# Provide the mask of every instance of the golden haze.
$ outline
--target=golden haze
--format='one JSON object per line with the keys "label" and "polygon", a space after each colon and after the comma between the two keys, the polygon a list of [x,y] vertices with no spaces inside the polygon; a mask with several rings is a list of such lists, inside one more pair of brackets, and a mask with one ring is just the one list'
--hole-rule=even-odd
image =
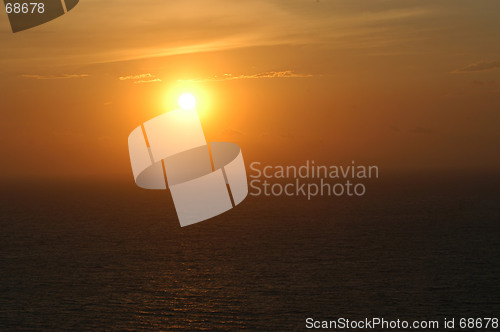
{"label": "golden haze", "polygon": [[197,95],[200,115],[208,141],[233,141],[242,146],[246,162],[301,163],[308,159],[326,163],[346,164],[354,160],[359,163],[379,165],[383,170],[400,171],[442,170],[461,171],[495,171],[499,168],[500,48],[498,41],[500,3],[496,1],[439,3],[432,1],[240,1],[233,3],[218,1],[195,1],[167,2],[158,0],[106,2],[87,0],[68,15],[38,28],[17,34],[10,33],[5,15],[0,18],[0,63],[2,67],[0,108],[2,112],[0,152],[2,156],[1,173],[2,178],[62,177],[106,177],[131,179],[126,138],[132,129],[150,118],[177,107],[177,98],[182,91]]}

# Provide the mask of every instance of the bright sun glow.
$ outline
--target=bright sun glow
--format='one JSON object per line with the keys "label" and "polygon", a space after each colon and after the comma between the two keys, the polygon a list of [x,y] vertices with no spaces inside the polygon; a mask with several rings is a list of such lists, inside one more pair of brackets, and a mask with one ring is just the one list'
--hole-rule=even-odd
{"label": "bright sun glow", "polygon": [[184,93],[179,97],[178,102],[179,106],[183,109],[188,110],[194,109],[196,105],[196,99],[192,94],[188,93]]}

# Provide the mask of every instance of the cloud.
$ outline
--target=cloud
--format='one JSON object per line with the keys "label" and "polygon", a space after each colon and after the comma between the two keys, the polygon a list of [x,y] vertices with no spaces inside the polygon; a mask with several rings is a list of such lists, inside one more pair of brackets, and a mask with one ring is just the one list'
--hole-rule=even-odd
{"label": "cloud", "polygon": [[158,78],[154,78],[156,79],[146,80],[144,80],[134,81],[134,85],[135,84],[149,83],[162,82],[162,80]]}
{"label": "cloud", "polygon": [[44,75],[28,74],[24,74],[26,75],[22,75],[22,77],[40,80],[50,80],[65,79],[69,79],[84,78],[90,76],[87,74],[73,74],[53,75]]}
{"label": "cloud", "polygon": [[145,73],[147,74],[143,74],[126,76],[119,77],[119,80],[124,81],[128,80],[132,80],[134,84],[151,83],[158,82],[162,82],[162,80],[154,75],[150,73]]}
{"label": "cloud", "polygon": [[468,65],[462,68],[455,70],[454,73],[478,72],[494,70],[500,68],[500,61],[492,61],[488,62],[480,62]]}
{"label": "cloud", "polygon": [[316,76],[311,74],[303,74],[295,73],[289,69],[285,71],[274,71],[255,74],[249,75],[242,75],[224,74],[218,77],[218,75],[206,78],[197,79],[179,80],[179,82],[199,83],[204,82],[211,82],[235,80],[247,79],[278,78],[304,78]]}
{"label": "cloud", "polygon": [[[242,0],[236,1],[214,0],[196,0],[180,1],[146,0],[139,7],[136,0],[120,0],[119,15],[109,15],[116,12],[116,1],[86,0],[86,6],[78,7],[78,15],[72,16],[63,30],[51,25],[44,25],[37,28],[37,34],[30,34],[21,42],[38,52],[26,52],[18,39],[12,39],[8,33],[0,34],[1,49],[0,62],[4,67],[6,62],[20,66],[35,65],[39,66],[57,63],[65,66],[107,63],[194,53],[220,51],[242,48],[284,45],[330,45],[340,48],[379,48],[423,39],[422,34],[435,28],[429,27],[426,18],[439,13],[434,5],[414,4],[400,1],[392,3],[365,0],[362,5],[348,1],[326,1],[320,2],[300,0],[275,1],[263,0]],[[57,33],[57,38],[52,38],[52,33]]]}
{"label": "cloud", "polygon": [[137,80],[147,78],[152,78],[155,76],[150,73],[146,73],[148,74],[143,74],[135,75],[125,76],[119,77],[119,80]]}

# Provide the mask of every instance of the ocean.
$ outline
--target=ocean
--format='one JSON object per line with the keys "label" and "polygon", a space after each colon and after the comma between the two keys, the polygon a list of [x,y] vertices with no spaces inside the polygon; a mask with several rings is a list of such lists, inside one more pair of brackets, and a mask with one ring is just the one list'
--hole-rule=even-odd
{"label": "ocean", "polygon": [[178,331],[209,330],[296,331],[305,330],[307,317],[318,320],[380,318],[408,320],[425,319],[500,317],[500,194],[498,177],[435,176],[425,177],[393,176],[368,185],[364,197],[319,197],[308,200],[301,197],[249,197],[238,207],[220,216],[186,228],[180,227],[168,192],[140,190],[132,182],[66,181],[26,181],[2,183],[0,201],[0,330],[126,330],[159,330]]}

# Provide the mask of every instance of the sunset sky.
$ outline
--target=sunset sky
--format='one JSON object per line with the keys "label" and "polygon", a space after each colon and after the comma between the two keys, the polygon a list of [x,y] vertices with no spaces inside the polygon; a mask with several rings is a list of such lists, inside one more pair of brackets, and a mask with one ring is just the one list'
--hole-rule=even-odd
{"label": "sunset sky", "polygon": [[127,146],[127,135],[141,123],[176,107],[177,97],[181,92],[193,92],[198,98],[200,116],[208,141],[234,141],[242,147],[245,162],[259,161],[274,164],[303,164],[307,159],[330,164],[347,164],[354,160],[360,164],[379,165],[382,171],[494,171],[500,167],[500,2],[496,0],[478,1],[419,1],[241,0],[237,1],[191,0],[83,0],[71,12],[49,23],[26,31],[12,34],[6,14],[0,15],[0,80],[1,178],[106,177],[132,179]]}

